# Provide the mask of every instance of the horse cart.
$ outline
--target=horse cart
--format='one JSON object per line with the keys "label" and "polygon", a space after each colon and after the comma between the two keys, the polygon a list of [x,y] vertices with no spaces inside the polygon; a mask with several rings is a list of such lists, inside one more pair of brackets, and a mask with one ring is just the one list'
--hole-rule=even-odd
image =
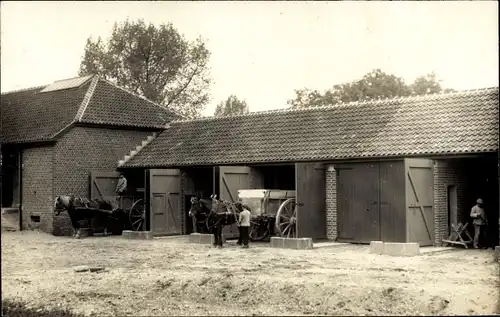
{"label": "horse cart", "polygon": [[[82,197],[66,196],[57,196],[54,206],[54,211],[56,215],[65,210],[68,214],[75,232],[75,237],[80,237],[81,234],[80,229],[86,229],[93,232],[98,228],[104,229],[103,235],[114,234],[121,234],[123,230],[128,230],[139,231],[144,230],[145,218],[145,206],[143,197],[135,196],[123,196],[118,198],[114,196],[106,197],[106,196],[90,200]],[[88,224],[86,228],[80,226],[80,221],[84,221]]]}
{"label": "horse cart", "polygon": [[250,239],[253,241],[263,241],[268,239],[273,235],[278,235],[282,237],[297,237],[296,218],[296,204],[295,191],[287,190],[283,190],[249,189],[238,191],[239,200],[250,208],[252,216],[250,231]]}

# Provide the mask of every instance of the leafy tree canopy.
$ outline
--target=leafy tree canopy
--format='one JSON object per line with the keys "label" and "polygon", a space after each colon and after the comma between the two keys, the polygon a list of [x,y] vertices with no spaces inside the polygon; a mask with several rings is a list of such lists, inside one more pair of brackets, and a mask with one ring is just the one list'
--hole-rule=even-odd
{"label": "leafy tree canopy", "polygon": [[119,24],[115,23],[113,29],[111,37],[105,42],[99,37],[96,41],[88,37],[79,71],[79,75],[97,74],[133,92],[143,96],[166,107],[187,118],[193,118],[199,116],[209,100],[209,87],[211,82],[208,65],[210,54],[201,37],[192,42],[187,40],[169,23],[156,27],[151,23],[147,25],[142,19],[135,22],[127,20]]}
{"label": "leafy tree canopy", "polygon": [[219,103],[216,107],[214,115],[216,117],[221,117],[231,115],[236,115],[245,114],[249,113],[249,108],[245,100],[239,100],[235,95],[231,95],[226,100]]}
{"label": "leafy tree canopy", "polygon": [[306,88],[295,90],[295,98],[287,102],[293,107],[305,107],[324,106],[357,101],[365,101],[389,98],[445,92],[451,92],[455,90],[451,89],[443,89],[438,81],[434,72],[427,75],[419,77],[410,85],[406,84],[403,79],[392,74],[388,74],[378,69],[376,69],[364,75],[360,80],[336,85],[322,93],[317,90],[311,90]]}

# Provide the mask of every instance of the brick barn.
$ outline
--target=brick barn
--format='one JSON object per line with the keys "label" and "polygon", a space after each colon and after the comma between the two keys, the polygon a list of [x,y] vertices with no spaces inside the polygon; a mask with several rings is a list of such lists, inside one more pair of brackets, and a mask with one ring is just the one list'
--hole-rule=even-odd
{"label": "brick barn", "polygon": [[3,93],[1,97],[1,135],[2,171],[2,207],[23,207],[19,218],[23,229],[37,228],[55,235],[66,235],[71,233],[66,213],[56,219],[52,216],[55,196],[72,194],[89,197],[89,174],[97,172],[116,173],[116,162],[144,139],[162,130],[167,123],[178,116],[154,103],[127,91],[97,76],[83,77],[57,81],[50,85]]}
{"label": "brick barn", "polygon": [[298,236],[358,243],[368,243],[373,240],[392,242],[417,242],[423,245],[440,245],[450,232],[451,224],[470,221],[469,212],[478,196],[483,197],[492,229],[490,238],[498,246],[498,152],[499,128],[498,87],[471,91],[345,104],[327,107],[263,112],[220,118],[206,118],[190,121],[177,120],[140,151],[134,151],[119,162],[119,169],[138,180],[146,189],[149,222],[148,229],[159,235],[190,233],[191,228],[186,213],[191,195],[217,193],[223,198],[235,197],[237,190],[257,188],[295,190],[298,208]]}

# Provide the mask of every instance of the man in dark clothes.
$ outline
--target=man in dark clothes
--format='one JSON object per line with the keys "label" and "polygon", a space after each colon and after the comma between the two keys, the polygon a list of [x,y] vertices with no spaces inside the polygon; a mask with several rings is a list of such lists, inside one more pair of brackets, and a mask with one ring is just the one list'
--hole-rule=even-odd
{"label": "man in dark clothes", "polygon": [[116,199],[115,197],[115,202],[112,202],[114,211],[118,209],[120,204],[119,203],[120,199],[121,201],[121,196],[123,196],[127,189],[127,179],[125,178],[123,173],[120,173],[120,174],[117,185],[115,189]]}
{"label": "man in dark clothes", "polygon": [[[488,223],[483,206],[483,200],[479,197],[475,206],[471,210],[470,216],[473,219],[474,231],[473,247],[477,249],[479,246],[480,239],[484,240],[484,234]],[[486,241],[481,241],[484,243]]]}

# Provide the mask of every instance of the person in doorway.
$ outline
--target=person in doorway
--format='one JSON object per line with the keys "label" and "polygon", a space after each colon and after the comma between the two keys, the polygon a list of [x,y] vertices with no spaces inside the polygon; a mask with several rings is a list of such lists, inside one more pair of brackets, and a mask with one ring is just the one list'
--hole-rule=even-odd
{"label": "person in doorway", "polygon": [[470,216],[473,219],[474,231],[473,248],[478,249],[482,231],[483,233],[488,225],[487,220],[483,206],[483,201],[481,198],[477,198],[476,204],[471,210]]}
{"label": "person in doorway", "polygon": [[127,189],[127,180],[122,172],[120,174],[117,185],[115,189],[116,198],[114,203],[113,210],[114,211],[118,209],[120,204],[121,197],[123,196]]}
{"label": "person in doorway", "polygon": [[250,225],[251,213],[247,207],[248,206],[242,205],[243,210],[242,211],[239,216],[240,239],[242,239],[237,242],[242,242],[242,248],[247,248],[249,247],[248,242],[249,244],[249,231]]}

